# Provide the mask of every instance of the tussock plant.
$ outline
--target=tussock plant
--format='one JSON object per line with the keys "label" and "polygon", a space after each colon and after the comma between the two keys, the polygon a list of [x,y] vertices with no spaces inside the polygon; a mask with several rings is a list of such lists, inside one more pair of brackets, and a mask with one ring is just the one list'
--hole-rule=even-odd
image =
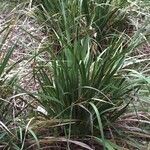
{"label": "tussock plant", "polygon": [[[61,121],[68,120],[68,123],[62,123],[61,128],[57,131],[57,135],[60,136],[59,132],[70,139],[71,138],[80,136],[85,138],[86,136],[99,138],[99,142],[106,148],[110,146],[105,139],[111,133],[108,129],[112,127],[115,122],[121,115],[125,113],[128,107],[133,101],[133,96],[138,92],[142,85],[150,83],[137,76],[132,75],[132,70],[127,69],[126,60],[126,56],[134,49],[138,42],[128,41],[128,47],[124,46],[126,44],[124,39],[124,35],[120,35],[119,38],[114,37],[109,45],[103,52],[96,56],[93,56],[91,52],[93,39],[87,36],[81,40],[76,41],[71,45],[65,45],[61,52],[57,54],[49,52],[54,50],[48,50],[50,60],[46,63],[37,61],[37,67],[34,71],[35,75],[39,82],[41,88],[36,96],[36,98],[41,106],[44,110],[43,115],[46,115],[46,118],[57,119]],[[113,128],[111,132],[114,132]]]}
{"label": "tussock plant", "polygon": [[110,41],[110,39],[116,34],[117,37],[118,32],[128,32],[128,28],[133,27],[129,25],[129,20],[127,17],[126,7],[128,4],[127,0],[121,1],[106,0],[102,1],[98,0],[94,1],[90,0],[85,0],[81,1],[75,0],[45,0],[41,1],[37,1],[37,6],[33,7],[33,11],[30,11],[36,19],[44,28],[43,29],[49,38],[48,42],[53,43],[55,52],[60,51],[63,46],[63,43],[71,43],[77,39],[81,39],[87,35],[95,38],[98,43],[93,44],[99,48],[95,48],[95,52],[101,51]]}
{"label": "tussock plant", "polygon": [[[0,32],[1,36],[0,47],[0,149],[24,150],[25,149],[53,149],[60,150],[65,149],[69,150],[76,149],[86,149],[91,150],[96,149],[100,150],[145,149],[149,146],[146,142],[150,140],[149,117],[149,96],[150,92],[149,63],[149,54],[145,53],[140,55],[136,55],[135,51],[139,50],[145,43],[149,46],[149,15],[148,10],[139,13],[138,11],[144,4],[140,2],[139,8],[136,2],[124,0],[41,0],[29,1],[25,2],[27,14],[32,15],[32,19],[36,19],[44,34],[43,40],[38,40],[40,46],[33,46],[33,52],[28,53],[26,59],[27,69],[32,70],[31,78],[31,82],[36,83],[36,89],[32,90],[25,89],[17,79],[20,72],[17,66],[22,60],[16,61],[10,61],[17,45],[6,46],[9,41],[11,31],[14,25],[10,21],[6,22],[10,25],[4,27]],[[31,38],[37,38],[24,28],[23,31],[31,36]],[[22,43],[24,48],[28,48],[32,43]],[[24,17],[23,10],[17,19],[21,19]],[[22,4],[13,9],[14,13],[23,5]],[[24,20],[28,21],[28,15]],[[23,99],[25,94],[27,100]],[[19,107],[20,102],[23,106]],[[26,53],[25,49],[22,53]]]}
{"label": "tussock plant", "polygon": [[[38,93],[34,94],[27,92],[39,103],[38,110],[42,117],[41,120],[34,123],[32,128],[39,137],[41,143],[45,143],[40,126],[48,130],[47,137],[51,136],[55,139],[47,140],[47,144],[60,141],[66,141],[63,139],[58,139],[63,136],[67,140],[74,140],[90,138],[99,142],[103,149],[121,149],[117,144],[121,145],[118,138],[123,136],[124,132],[120,132],[121,129],[128,129],[124,126],[118,126],[117,122],[121,119],[122,122],[124,122],[121,116],[131,109],[133,110],[132,105],[134,105],[134,96],[140,93],[143,87],[149,87],[149,79],[145,72],[141,73],[135,71],[134,68],[139,63],[148,61],[149,59],[135,56],[133,61],[130,53],[145,41],[149,34],[145,25],[134,34],[134,27],[130,24],[128,9],[130,2],[124,1],[98,1],[100,0],[92,1],[81,1],[71,0],[67,1],[57,0],[45,0],[41,1],[36,1],[32,10],[30,11],[43,28],[43,30],[48,37],[48,41],[39,53],[40,54],[35,56],[34,76],[40,86]],[[136,146],[136,145],[131,138],[127,138],[125,143],[137,148],[144,148],[140,145]],[[71,141],[66,143],[68,149],[72,149]],[[107,139],[117,139],[118,142],[114,143]],[[41,55],[42,51],[47,55],[46,59]],[[76,141],[76,145],[83,147],[83,143],[78,145]],[[147,132],[142,133],[148,138]],[[136,135],[140,133],[136,129]],[[130,29],[133,34],[130,34]]]}

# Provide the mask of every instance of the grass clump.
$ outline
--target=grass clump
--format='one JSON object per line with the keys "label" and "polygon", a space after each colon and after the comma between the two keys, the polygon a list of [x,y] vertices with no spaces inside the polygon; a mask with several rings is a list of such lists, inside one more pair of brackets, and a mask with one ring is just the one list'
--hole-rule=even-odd
{"label": "grass clump", "polygon": [[[143,42],[143,37],[147,37],[147,28],[143,28],[139,30],[134,34],[133,25],[131,29],[132,35],[126,34],[129,26],[129,22],[127,10],[129,4],[127,1],[115,3],[114,1],[87,1],[54,1],[44,0],[46,1],[37,2],[37,7],[34,7],[34,15],[44,29],[49,39],[44,51],[48,57],[47,59],[40,58],[40,55],[36,57],[36,66],[34,72],[34,74],[40,86],[39,92],[34,95],[39,104],[44,111],[39,112],[46,117],[48,120],[44,122],[56,122],[49,127],[50,135],[57,137],[63,136],[69,140],[79,137],[85,139],[87,136],[97,140],[102,145],[104,149],[108,149],[109,145],[113,149],[118,146],[109,143],[106,139],[112,134],[111,138],[116,135],[122,136],[124,135],[117,132],[117,126],[115,129],[115,123],[130,107],[130,105],[134,103],[134,96],[146,85],[150,85],[147,77],[143,75],[142,79],[138,72],[135,72],[132,67],[140,61],[138,59],[129,66],[129,61],[130,53]],[[127,139],[131,146],[141,148],[135,145],[132,139]],[[66,148],[70,149],[70,144],[68,143]],[[52,130],[56,127],[56,133]],[[149,134],[145,133],[146,137]]]}
{"label": "grass clump", "polygon": [[130,27],[129,23],[129,19],[127,18],[126,7],[129,3],[126,1],[107,1],[109,0],[101,1],[98,0],[94,1],[76,1],[78,0],[72,1],[73,0],[65,1],[61,1],[57,0],[55,1],[46,0],[42,1],[38,1],[37,6],[33,7],[33,13],[36,19],[44,28],[45,33],[49,36],[49,42],[52,43],[53,41],[54,48],[56,52],[60,51],[63,46],[64,42],[67,43],[71,43],[77,39],[81,39],[87,35],[94,38],[97,41],[94,43],[95,49],[95,53],[102,51],[111,40],[112,37],[116,35],[120,32],[128,32],[128,28]]}
{"label": "grass clump", "polygon": [[36,95],[39,102],[42,107],[46,110],[47,114],[46,118],[48,117],[54,119],[62,120],[62,121],[66,119],[69,120],[67,124],[62,125],[62,131],[58,131],[58,136],[60,136],[59,132],[65,136],[69,138],[81,136],[84,139],[87,135],[91,137],[98,137],[105,149],[106,143],[107,135],[111,135],[107,128],[114,128],[113,126],[115,122],[121,115],[125,113],[130,104],[133,103],[133,95],[139,91],[143,85],[147,85],[150,83],[145,80],[139,77],[132,74],[132,70],[128,69],[124,64],[126,64],[126,57],[136,46],[137,42],[134,43],[132,40],[128,43],[130,47],[124,48],[124,36],[121,35],[119,38],[114,37],[109,46],[100,54],[95,57],[91,54],[92,43],[92,39],[88,36],[82,39],[75,42],[71,46],[65,45],[61,52],[57,55],[50,52],[54,50],[48,50],[50,57],[48,63],[44,64],[44,62],[38,63],[37,61],[37,67],[35,71],[35,75],[39,82],[41,89]]}
{"label": "grass clump", "polygon": [[[0,138],[2,147],[6,149],[41,149],[45,147],[52,149],[79,149],[79,148],[92,150],[92,148],[113,150],[114,149],[142,149],[146,148],[143,141],[149,141],[149,116],[147,107],[148,101],[150,80],[149,79],[148,58],[141,56],[134,56],[134,50],[144,43],[148,42],[149,32],[147,26],[143,23],[142,28],[134,26],[130,26],[130,21],[133,16],[129,19],[129,15],[128,11],[130,2],[126,1],[105,0],[103,1],[98,0],[94,1],[58,0],[45,0],[41,1],[34,1],[32,10],[32,1],[29,2],[30,11],[41,25],[42,30],[48,37],[47,42],[43,45],[40,43],[35,53],[27,62],[34,60],[34,64],[32,64],[34,82],[38,83],[39,88],[33,93],[22,88],[19,82],[16,82],[16,75],[10,78],[9,74],[19,61],[9,67],[9,60],[15,47],[14,45],[1,60],[0,69],[0,76],[1,80],[0,85],[1,91],[0,95],[1,97],[0,106],[2,114],[0,122]],[[15,104],[19,101],[24,102],[25,106],[18,111]],[[26,101],[21,97],[27,93],[30,100]],[[8,37],[9,31],[2,41],[1,48],[5,42]],[[14,112],[18,112],[12,117],[9,115]],[[22,114],[27,111],[28,116]],[[129,28],[133,34],[128,33]],[[32,34],[26,31],[33,38]],[[17,91],[13,92],[16,87]],[[8,109],[12,108],[12,112]]]}

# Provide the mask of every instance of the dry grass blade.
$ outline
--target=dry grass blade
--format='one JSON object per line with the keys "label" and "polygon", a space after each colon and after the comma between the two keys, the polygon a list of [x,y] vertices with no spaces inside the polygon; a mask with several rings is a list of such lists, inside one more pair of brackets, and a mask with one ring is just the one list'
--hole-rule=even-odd
{"label": "dry grass blade", "polygon": [[6,132],[13,136],[14,136],[14,135],[5,124],[1,121],[0,122],[1,127],[0,125],[0,127],[4,129],[5,131],[6,129]]}
{"label": "dry grass blade", "polygon": [[[79,147],[89,150],[93,150],[91,147],[84,143],[79,141],[67,139],[62,137],[62,138],[48,137],[43,138],[45,139],[39,139],[38,143],[39,142],[41,144],[51,145],[58,142],[63,143],[68,143],[69,141],[70,144],[74,144],[78,146]],[[34,141],[30,140],[31,141],[27,141],[32,145],[34,145]]]}

